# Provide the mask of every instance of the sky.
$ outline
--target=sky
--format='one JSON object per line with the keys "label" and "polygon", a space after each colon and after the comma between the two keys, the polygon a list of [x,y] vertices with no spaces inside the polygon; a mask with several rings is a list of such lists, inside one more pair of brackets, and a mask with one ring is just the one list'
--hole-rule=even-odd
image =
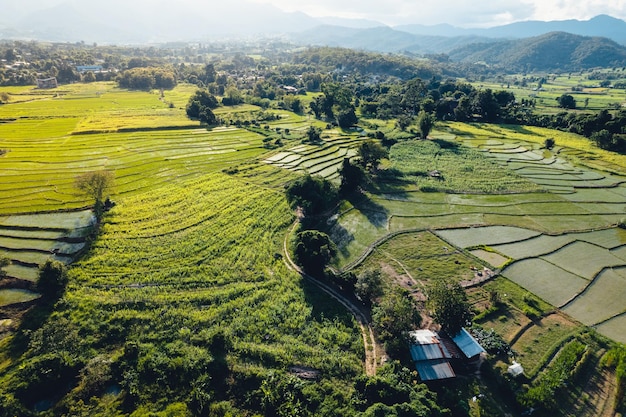
{"label": "sky", "polygon": [[391,26],[415,23],[429,25],[445,23],[461,27],[488,27],[528,20],[565,20],[570,19],[587,20],[600,14],[606,14],[626,21],[626,0],[481,0],[477,1],[461,0],[446,0],[438,2],[421,0],[250,0],[259,3],[267,3],[285,11],[300,11],[315,17],[333,16],[374,20]]}
{"label": "sky", "polygon": [[106,12],[111,9],[115,12],[110,18],[145,20],[154,14],[164,10],[195,11],[195,17],[204,16],[223,17],[219,22],[225,25],[230,24],[234,16],[242,16],[241,12],[246,11],[256,19],[262,18],[264,5],[271,5],[278,9],[290,12],[299,11],[314,17],[333,17],[365,19],[393,26],[408,24],[434,25],[445,23],[459,27],[470,28],[499,26],[519,21],[538,20],[542,21],[576,19],[587,20],[600,14],[606,14],[626,21],[626,0],[441,0],[437,2],[430,0],[218,0],[107,0],[107,6],[87,0],[0,0],[0,22],[8,25],[22,18],[27,21],[30,13],[45,10],[55,6],[64,7],[69,4],[79,4],[81,9],[94,16],[108,16]]}

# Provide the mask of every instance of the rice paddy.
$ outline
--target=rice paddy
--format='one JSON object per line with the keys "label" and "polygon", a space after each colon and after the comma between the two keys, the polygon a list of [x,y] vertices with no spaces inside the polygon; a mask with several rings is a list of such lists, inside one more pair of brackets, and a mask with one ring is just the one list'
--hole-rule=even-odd
{"label": "rice paddy", "polygon": [[[470,248],[474,256],[493,267],[505,265],[502,275],[555,306],[565,306],[573,318],[583,322],[596,324],[608,318],[598,300],[602,291],[611,291],[611,285],[596,285],[596,281],[614,282],[606,277],[607,271],[626,265],[626,232],[615,226],[626,215],[626,177],[619,174],[626,165],[626,160],[615,156],[605,159],[602,151],[589,148],[590,155],[569,147],[583,142],[574,135],[534,128],[448,123],[432,135],[444,141],[412,145],[420,147],[418,152],[406,143],[392,147],[390,167],[407,172],[401,185],[392,190],[381,187],[376,191],[370,191],[364,201],[354,203],[352,209],[339,214],[328,229],[340,248],[338,267],[350,268],[362,261],[362,254],[371,251],[373,257],[381,257],[380,243],[399,232],[429,230],[456,248]],[[489,185],[479,193],[477,187],[468,181],[454,182],[454,178],[463,175],[479,182],[487,171],[493,177],[498,170],[480,170],[495,163],[499,170],[517,175],[507,179],[509,186],[499,189]],[[443,165],[428,161],[451,149],[457,149],[459,142],[478,151],[475,162],[462,173],[451,170],[450,166],[462,167],[467,158],[455,160],[453,154],[445,157],[452,158]],[[419,173],[430,168],[439,170],[444,178],[448,173],[453,180],[445,185]],[[552,152],[541,148],[546,137],[556,137],[557,145]],[[596,328],[610,337],[621,337],[622,329],[617,334],[604,333],[618,327],[607,323]],[[401,261],[407,270],[418,271],[424,261],[416,255],[414,267],[408,268],[409,261]],[[424,165],[412,155],[421,153],[428,156]],[[581,314],[593,309],[592,320],[585,321]],[[626,304],[621,311],[610,309],[612,315],[625,312]]]}
{"label": "rice paddy", "polygon": [[[185,312],[185,322],[216,323],[227,318],[237,338],[238,353],[253,362],[265,354],[286,365],[293,357],[305,361],[317,354],[300,344],[290,345],[298,327],[305,324],[312,342],[325,349],[324,341],[312,335],[323,325],[310,317],[302,301],[292,294],[283,299],[299,308],[295,320],[286,306],[258,319],[236,315],[237,309],[261,304],[270,309],[270,291],[287,286],[289,274],[270,260],[280,235],[290,221],[280,193],[285,182],[304,172],[339,182],[338,169],[345,158],[354,158],[364,134],[326,129],[319,144],[301,143],[311,119],[281,110],[272,110],[278,117],[257,130],[231,126],[208,130],[185,118],[183,108],[193,89],[186,85],[160,95],[122,91],[105,82],[88,87],[72,86],[56,97],[48,96],[0,107],[0,117],[15,120],[0,124],[0,147],[9,151],[0,158],[0,253],[12,260],[6,275],[33,283],[37,277],[37,267],[50,258],[69,263],[82,251],[93,220],[87,198],[76,191],[73,178],[87,171],[107,169],[116,173],[115,206],[89,259],[80,261],[72,271],[71,304],[100,304],[99,315],[116,309],[115,319],[128,320],[127,314],[147,329],[141,303],[163,306],[175,303],[202,307],[202,311]],[[509,341],[531,321],[524,311],[526,295],[513,294],[515,284],[540,298],[538,314],[547,311],[545,301],[614,340],[625,340],[626,316],[623,269],[626,265],[626,231],[615,227],[626,212],[626,177],[621,176],[626,160],[593,148],[573,135],[535,128],[447,123],[431,134],[433,141],[401,141],[390,149],[390,160],[383,163],[378,186],[346,204],[324,227],[339,248],[337,269],[380,267],[387,278],[416,292],[435,278],[459,281],[472,279],[483,267],[502,268],[502,277],[478,289],[477,298],[494,285],[511,306],[481,323],[494,328]],[[549,315],[515,341],[523,364],[530,364],[574,331],[576,324]],[[241,336],[242,329],[250,326],[250,320],[275,325],[268,333],[275,342],[267,353],[256,344],[259,335]],[[0,290],[0,305],[32,300],[38,295],[21,289]],[[244,120],[261,110],[253,105],[216,110],[225,119]],[[329,355],[339,369],[343,360],[351,373],[359,370],[354,357],[333,351]],[[352,322],[334,334],[345,348],[357,343],[350,335]],[[551,151],[541,148],[546,137],[554,137],[558,145]],[[271,150],[267,145],[269,138],[282,140]],[[206,227],[217,232],[204,237]]]}

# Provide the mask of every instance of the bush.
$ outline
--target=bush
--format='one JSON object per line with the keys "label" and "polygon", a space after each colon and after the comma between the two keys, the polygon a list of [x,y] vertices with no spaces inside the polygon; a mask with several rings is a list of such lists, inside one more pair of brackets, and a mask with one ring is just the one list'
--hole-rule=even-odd
{"label": "bush", "polygon": [[290,183],[286,190],[286,197],[291,207],[294,208],[300,207],[306,215],[313,215],[318,214],[328,209],[334,205],[337,199],[338,193],[336,187],[326,179],[319,177],[313,177],[310,175],[306,175]]}
{"label": "bush", "polygon": [[68,282],[68,279],[65,265],[58,261],[49,260],[40,268],[39,276],[36,285],[37,290],[41,293],[44,298],[57,298],[62,295]]}
{"label": "bush", "polygon": [[325,233],[314,230],[305,230],[296,235],[294,254],[295,260],[298,264],[302,266],[305,271],[317,274],[322,273],[327,264],[337,255],[337,249],[335,245]]}

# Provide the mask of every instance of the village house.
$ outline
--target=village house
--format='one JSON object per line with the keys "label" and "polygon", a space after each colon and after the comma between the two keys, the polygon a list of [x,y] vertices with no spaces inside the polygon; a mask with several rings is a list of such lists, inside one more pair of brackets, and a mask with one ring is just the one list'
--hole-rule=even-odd
{"label": "village house", "polygon": [[450,338],[427,329],[423,329],[409,332],[411,342],[410,353],[415,366],[422,381],[433,381],[454,378],[458,372],[464,373],[476,368],[480,361],[480,356],[486,352],[471,334],[464,327],[458,334]]}

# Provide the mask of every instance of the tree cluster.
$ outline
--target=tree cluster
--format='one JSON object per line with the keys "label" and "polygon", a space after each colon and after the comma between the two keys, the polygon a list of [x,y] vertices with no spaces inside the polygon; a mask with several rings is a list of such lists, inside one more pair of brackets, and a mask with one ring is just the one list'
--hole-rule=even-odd
{"label": "tree cluster", "polygon": [[162,89],[173,89],[177,84],[177,80],[176,75],[172,69],[157,67],[149,67],[147,68],[142,67],[138,68],[133,68],[122,72],[117,79],[120,87],[125,88],[141,90]]}
{"label": "tree cluster", "polygon": [[337,202],[338,192],[335,186],[329,181],[317,176],[312,176],[308,174],[297,179],[288,185],[286,189],[286,198],[292,208],[300,208],[306,216],[312,216],[317,215],[333,207]]}
{"label": "tree cluster", "polygon": [[207,90],[201,89],[203,90],[197,90],[189,99],[186,109],[187,116],[191,119],[199,120],[202,123],[210,125],[214,125],[218,124],[218,120],[212,110],[219,106],[218,99],[207,91]]}

